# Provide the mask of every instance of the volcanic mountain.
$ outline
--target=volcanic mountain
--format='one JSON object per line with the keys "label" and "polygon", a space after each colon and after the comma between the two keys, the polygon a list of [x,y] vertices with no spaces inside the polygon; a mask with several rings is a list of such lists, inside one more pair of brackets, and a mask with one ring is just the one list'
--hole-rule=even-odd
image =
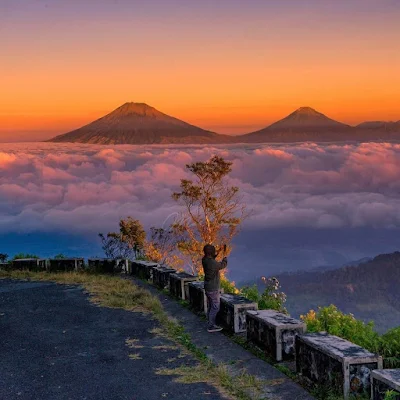
{"label": "volcanic mountain", "polygon": [[51,142],[70,142],[104,144],[198,144],[260,143],[283,143],[312,141],[316,142],[359,141],[400,140],[400,121],[394,122],[377,121],[365,122],[354,127],[338,122],[309,107],[301,107],[286,117],[261,130],[243,135],[233,136],[218,134],[192,125],[163,113],[144,103],[132,103],[126,103],[107,115],[89,124],[71,132],[60,135],[48,141]]}
{"label": "volcanic mountain", "polygon": [[265,128],[255,132],[240,136],[241,141],[246,142],[292,142],[315,141],[333,141],[348,140],[353,130],[351,126],[338,122],[329,118],[323,114],[309,107],[301,107],[286,117]]}
{"label": "volcanic mountain", "polygon": [[189,124],[173,117],[167,115],[144,103],[135,103],[131,102],[124,104],[109,114],[89,124],[71,132],[60,135],[48,141],[51,142],[71,142],[101,144],[158,144],[181,143],[200,144],[229,143],[233,141],[231,137],[211,132]]}

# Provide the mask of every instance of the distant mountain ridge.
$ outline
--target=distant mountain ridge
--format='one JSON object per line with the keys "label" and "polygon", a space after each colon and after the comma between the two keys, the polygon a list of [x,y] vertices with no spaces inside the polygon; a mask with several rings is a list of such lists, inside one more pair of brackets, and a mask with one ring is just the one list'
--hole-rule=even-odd
{"label": "distant mountain ridge", "polygon": [[[283,290],[288,296],[288,309],[293,315],[298,316],[307,312],[311,309],[317,310],[318,306],[326,306],[334,304],[345,313],[353,313],[356,317],[367,321],[371,320],[375,321],[376,329],[383,332],[393,327],[400,326],[400,252],[388,254],[383,254],[371,259],[362,260],[357,266],[353,264],[336,269],[331,269],[320,271],[307,271],[295,273],[286,273],[277,276]],[[258,288],[262,289],[263,285],[259,283]]]}
{"label": "distant mountain ridge", "polygon": [[376,130],[393,131],[395,132],[400,130],[400,121],[395,122],[393,121],[368,121],[360,124],[356,126],[357,129]]}
{"label": "distant mountain ridge", "polygon": [[375,121],[362,123],[354,127],[334,120],[317,111],[310,107],[301,107],[286,117],[261,130],[238,136],[223,135],[200,128],[163,113],[144,103],[131,103],[124,104],[105,116],[76,130],[58,136],[48,141],[53,142],[69,142],[103,144],[216,144],[243,143],[281,143],[312,141],[323,142],[378,140],[400,140],[400,121],[395,122]]}

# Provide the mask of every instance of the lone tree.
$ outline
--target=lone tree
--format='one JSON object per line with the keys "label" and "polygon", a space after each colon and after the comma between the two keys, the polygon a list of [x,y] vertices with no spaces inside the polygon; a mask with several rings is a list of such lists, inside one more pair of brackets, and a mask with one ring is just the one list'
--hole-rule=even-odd
{"label": "lone tree", "polygon": [[194,176],[193,180],[181,179],[181,191],[173,194],[173,199],[184,206],[184,210],[178,219],[173,225],[174,232],[179,237],[178,248],[182,254],[190,259],[192,273],[199,273],[201,269],[200,259],[202,255],[202,251],[205,244],[213,244],[220,255],[226,244],[226,250],[223,255],[230,255],[232,238],[238,233],[240,225],[247,216],[246,207],[238,196],[239,188],[228,184],[225,179],[232,169],[232,163],[219,156],[213,156],[210,160],[203,162],[198,162],[185,166]]}
{"label": "lone tree", "polygon": [[0,253],[0,263],[6,263],[8,258],[8,254],[4,253]]}
{"label": "lone tree", "polygon": [[99,235],[102,241],[102,247],[105,253],[106,257],[113,258],[136,258],[143,248],[145,243],[146,233],[142,225],[139,220],[136,220],[131,217],[127,217],[126,219],[121,219],[119,223],[120,232],[111,232],[104,236],[101,232]]}
{"label": "lone tree", "polygon": [[178,268],[182,266],[182,262],[176,255],[176,249],[177,243],[176,238],[171,229],[156,228],[154,227],[150,228],[150,238],[147,239],[145,231],[140,221],[128,216],[126,219],[121,219],[119,225],[121,231],[108,233],[107,236],[99,234],[102,241],[102,247],[105,253],[106,257],[113,258],[137,258],[142,255],[149,260],[165,265],[172,266]]}

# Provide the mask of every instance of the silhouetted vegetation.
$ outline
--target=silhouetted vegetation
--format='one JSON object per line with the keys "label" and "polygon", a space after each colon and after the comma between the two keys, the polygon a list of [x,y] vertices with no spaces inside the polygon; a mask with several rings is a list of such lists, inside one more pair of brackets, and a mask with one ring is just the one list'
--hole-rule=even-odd
{"label": "silhouetted vegetation", "polygon": [[55,254],[54,259],[65,259],[67,258],[64,254],[60,253],[56,255]]}
{"label": "silhouetted vegetation", "polygon": [[17,253],[19,254],[15,254],[12,260],[23,259],[39,259],[40,257],[34,254],[24,253]]}
{"label": "silhouetted vegetation", "polygon": [[111,232],[104,236],[101,232],[99,236],[102,241],[102,247],[107,258],[135,258],[140,255],[143,249],[146,236],[146,233],[140,221],[129,217],[120,220],[119,225],[119,232]]}

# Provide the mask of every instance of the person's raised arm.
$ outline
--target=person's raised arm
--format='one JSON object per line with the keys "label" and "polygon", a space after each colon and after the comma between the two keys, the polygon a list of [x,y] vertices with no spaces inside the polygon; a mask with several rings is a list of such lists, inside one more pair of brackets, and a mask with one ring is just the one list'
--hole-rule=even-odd
{"label": "person's raised arm", "polygon": [[227,266],[227,259],[228,258],[224,257],[221,262],[218,263],[218,266],[219,270],[225,269]]}

